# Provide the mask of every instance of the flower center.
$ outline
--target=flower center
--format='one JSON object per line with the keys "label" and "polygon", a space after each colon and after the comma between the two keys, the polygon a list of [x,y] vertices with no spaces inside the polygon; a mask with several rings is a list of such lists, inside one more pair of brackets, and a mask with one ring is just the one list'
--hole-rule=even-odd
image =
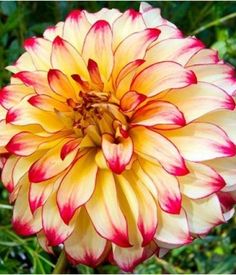
{"label": "flower center", "polygon": [[[118,100],[112,97],[111,93],[107,92],[95,91],[80,91],[78,101],[76,102],[71,98],[67,100],[68,106],[72,108],[73,112],[73,128],[78,130],[79,129],[83,131],[85,129],[90,125],[95,125],[99,127],[101,133],[102,133],[108,130],[113,131],[113,126],[112,124],[114,120],[118,120],[122,122],[122,123],[126,125],[126,119],[122,113],[119,110]],[[108,129],[105,130],[104,123]]]}

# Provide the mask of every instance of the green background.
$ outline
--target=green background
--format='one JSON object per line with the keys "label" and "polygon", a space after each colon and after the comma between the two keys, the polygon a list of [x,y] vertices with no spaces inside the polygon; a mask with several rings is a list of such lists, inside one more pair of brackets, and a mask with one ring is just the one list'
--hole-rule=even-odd
{"label": "green background", "polygon": [[[103,7],[112,8],[117,8],[123,11],[129,8],[139,9],[139,1],[88,1],[70,2],[66,1],[18,2],[6,2],[0,2],[0,85],[2,86],[8,83],[10,74],[3,68],[15,61],[23,51],[22,47],[24,39],[34,35],[41,36],[44,29],[48,26],[65,19],[66,15],[73,9],[86,9],[91,12],[95,12]],[[221,57],[236,67],[236,2],[215,2],[211,1],[197,2],[186,1],[182,2],[156,1],[149,3],[161,8],[163,17],[174,23],[182,30],[185,35],[195,35],[203,41],[208,47],[212,47],[218,50]],[[234,217],[228,224],[219,226],[203,239],[198,239],[188,246],[173,250],[162,259],[152,258],[135,269],[135,273],[236,273],[236,221]],[[7,193],[0,185],[0,273],[51,273],[58,257],[49,255],[42,251],[34,237],[22,238],[16,235],[11,229],[10,223],[12,212],[7,199]],[[119,273],[119,269],[107,264],[93,270],[82,265],[67,268],[67,273]]]}

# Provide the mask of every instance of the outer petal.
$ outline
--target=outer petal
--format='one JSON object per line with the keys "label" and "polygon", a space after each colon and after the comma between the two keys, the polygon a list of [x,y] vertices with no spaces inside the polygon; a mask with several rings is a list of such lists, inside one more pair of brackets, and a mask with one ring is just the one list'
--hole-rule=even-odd
{"label": "outer petal", "polygon": [[74,74],[79,74],[82,78],[86,79],[90,79],[87,71],[86,65],[83,59],[77,50],[69,43],[58,36],[54,39],[53,44],[53,46],[51,55],[51,59],[52,67],[61,71],[65,72],[65,73],[68,77]]}
{"label": "outer petal", "polygon": [[92,197],[86,204],[86,208],[96,230],[100,235],[118,245],[124,247],[129,247],[130,245],[128,236],[127,225],[126,221],[122,212],[121,211],[117,197],[115,182],[113,176],[111,172],[106,170],[99,170],[97,177],[96,183],[96,187],[94,193]]}
{"label": "outer petal", "polygon": [[197,52],[204,47],[204,46],[201,41],[191,37],[186,37],[188,38],[181,38],[167,39],[160,42],[149,48],[145,57],[147,61],[144,66],[147,66],[154,63],[166,61],[173,61],[185,66],[185,65],[191,57],[193,55]]}
{"label": "outer petal", "polygon": [[151,65],[139,73],[134,79],[131,85],[130,89],[150,97],[156,95],[161,92],[168,89],[178,88],[182,88],[190,85],[196,83],[196,78],[193,72],[189,70],[184,69],[182,66],[174,62],[166,62],[162,62]]}
{"label": "outer petal", "polygon": [[[156,40],[160,33],[160,31],[156,29],[147,29],[140,32],[134,33],[129,36],[122,41],[116,49],[114,59],[115,57],[115,63],[113,73],[114,80],[115,79],[124,66],[133,61],[139,59],[143,59],[145,55],[146,51],[148,47],[152,42]],[[135,47],[132,46],[135,45]]]}
{"label": "outer petal", "polygon": [[51,26],[46,29],[43,34],[44,38],[48,40],[52,41],[58,36],[62,36],[63,29],[64,23],[65,22],[60,22],[55,25],[56,26]]}
{"label": "outer petal", "polygon": [[178,181],[175,177],[169,174],[159,166],[151,163],[147,161],[141,161],[140,163],[143,170],[153,182],[157,190],[157,198],[159,203],[162,210],[168,213],[177,214],[179,214],[181,209],[181,200],[182,200]]}
{"label": "outer petal", "polygon": [[35,66],[37,70],[48,70],[50,67],[50,56],[52,47],[52,43],[50,41],[43,38],[39,38],[34,37],[27,39],[24,43],[24,47],[26,50],[30,55]]}
{"label": "outer petal", "polygon": [[42,128],[51,133],[56,132],[63,129],[65,127],[62,122],[58,118],[57,114],[54,112],[46,112],[34,107],[30,104],[29,105],[28,99],[31,97],[26,97],[18,104],[11,108],[8,112],[6,116],[6,122],[15,125],[23,126],[26,125],[34,124],[42,126]]}
{"label": "outer petal", "polygon": [[[156,232],[157,224],[157,210],[156,203],[154,199],[149,192],[139,177],[136,176],[136,173],[131,170],[117,177],[117,182],[118,181],[128,202],[128,206],[132,214],[132,218],[126,214],[128,220],[130,223],[130,219],[134,219],[139,231],[142,236],[142,246],[146,245],[151,242]],[[129,234],[136,234],[133,231]],[[135,242],[132,243],[135,245]]]}
{"label": "outer petal", "polygon": [[150,101],[145,105],[135,111],[131,118],[131,123],[134,125],[152,126],[165,125],[169,125],[184,126],[185,124],[185,120],[183,115],[176,106],[170,103],[164,101],[158,100],[156,101]]}
{"label": "outer petal", "polygon": [[53,190],[54,184],[56,180],[56,178],[54,178],[39,184],[34,183],[30,183],[29,196],[29,200],[30,208],[33,214],[39,207],[43,206],[52,192]]}
{"label": "outer petal", "polygon": [[32,71],[34,71],[36,69],[34,63],[33,65],[32,59],[29,53],[27,52],[26,52],[22,54],[15,63],[14,65],[8,66],[7,65],[6,69],[14,73],[16,73],[23,70]]}
{"label": "outer petal", "polygon": [[130,10],[125,11],[121,16],[117,18],[113,25],[112,32],[113,30],[113,50],[115,50],[121,41],[132,33],[141,31],[145,29],[146,27],[142,17],[141,13],[138,12],[132,9],[128,9]]}
{"label": "outer petal", "polygon": [[109,23],[103,20],[99,20],[91,28],[88,33],[85,39],[82,52],[82,55],[86,63],[90,59],[94,60],[98,65],[103,80],[108,80],[111,74],[113,66],[113,62],[112,41],[112,32]]}
{"label": "outer petal", "polygon": [[73,10],[67,17],[64,24],[63,33],[63,38],[71,43],[77,50],[80,54],[82,52],[82,48],[85,37],[91,26],[91,25],[88,21],[84,12],[84,11],[77,10]]}
{"label": "outer petal", "polygon": [[86,11],[84,11],[88,20],[91,24],[93,24],[99,20],[106,20],[111,26],[115,20],[122,14],[118,9],[114,9],[102,8],[102,9],[95,13],[90,13]]}
{"label": "outer petal", "polygon": [[[223,178],[214,170],[210,167],[204,164],[191,162],[188,162],[188,168],[190,172],[189,174],[179,178],[180,187],[181,193],[188,197],[192,199],[197,199],[201,198],[206,197],[220,190],[225,186],[225,182]],[[227,161],[228,160],[224,158],[224,160],[226,160]]]}
{"label": "outer petal", "polygon": [[71,226],[66,225],[63,221],[60,215],[58,207],[56,201],[56,192],[50,195],[50,196],[43,207],[42,215],[43,227],[46,237],[48,241],[48,245],[53,246],[59,245],[59,244],[64,242],[67,237],[72,233],[73,227]]}
{"label": "outer petal", "polygon": [[113,137],[109,134],[103,134],[102,139],[102,147],[103,153],[106,159],[111,170],[115,173],[119,174],[123,172],[130,161],[132,157],[133,153],[133,145],[132,140],[130,137],[124,138],[120,137],[118,141],[115,141]]}
{"label": "outer petal", "polygon": [[215,194],[201,199],[196,200],[192,200],[185,198],[183,198],[183,207],[185,210],[187,215],[188,221],[189,226],[191,233],[198,234],[204,234],[208,233],[208,231],[217,225],[223,223],[224,221],[224,217],[223,217],[221,208],[220,203],[216,195]]}
{"label": "outer petal", "polygon": [[217,171],[224,180],[225,182],[225,187],[221,191],[228,192],[236,190],[236,158],[234,157],[231,158],[224,158],[214,159],[207,162],[207,166],[208,165]]}
{"label": "outer petal", "polygon": [[198,82],[198,85],[192,85],[182,89],[177,89],[172,90],[165,95],[163,99],[172,103],[176,105],[184,114],[185,118],[188,123],[195,119],[200,117],[205,114],[215,110],[223,108],[231,110],[235,109],[235,103],[232,97],[216,86],[210,83]]}
{"label": "outer petal", "polygon": [[30,94],[34,93],[34,91],[31,87],[27,87],[24,85],[20,85],[14,84],[16,85],[10,85],[5,87],[0,90],[0,103],[4,108],[9,109],[15,105],[24,97]]}
{"label": "outer petal", "polygon": [[21,187],[16,200],[14,207],[13,214],[13,218],[12,222],[13,228],[17,233],[17,234],[25,236],[34,234],[40,231],[42,227],[41,214],[41,209],[37,209],[39,210],[33,215],[32,214],[29,207],[28,198],[29,186],[29,182],[26,174],[22,180]]}
{"label": "outer petal", "polygon": [[[73,216],[77,208],[78,208],[82,205],[88,201],[94,191],[96,179],[97,171],[97,166],[94,159],[95,153],[92,149],[86,153],[85,151],[81,156],[73,165],[62,181],[57,194],[57,201],[62,218],[64,222],[68,224]],[[70,157],[69,154],[66,159]]]}
{"label": "outer petal", "polygon": [[236,149],[234,144],[230,140],[223,130],[216,126],[212,124],[206,123],[192,123],[180,129],[170,131],[163,134],[172,141],[177,147],[184,158],[191,161],[202,161],[216,158],[221,157],[225,157],[234,156],[236,153]]}
{"label": "outer petal", "polygon": [[219,62],[218,52],[216,50],[212,49],[202,49],[200,50],[192,56],[186,65],[187,66],[189,66],[197,64],[215,64]]}
{"label": "outer petal", "polygon": [[78,264],[83,264],[88,265],[94,267],[101,263],[105,255],[104,255],[107,245],[107,241],[103,238],[96,232],[86,211],[83,207],[79,213],[75,224],[73,232],[69,238],[64,242],[66,252],[72,260]]}
{"label": "outer petal", "polygon": [[139,9],[142,14],[143,17],[146,25],[148,27],[155,27],[163,24],[167,24],[173,26],[175,25],[171,23],[161,17],[160,10],[159,8],[154,8],[149,4],[145,2],[141,2],[140,7]]}
{"label": "outer petal", "polygon": [[229,94],[232,95],[236,90],[236,81],[234,68],[229,65],[223,64],[199,64],[201,65],[196,65],[188,66],[189,69],[193,71],[196,75],[198,80],[201,81],[208,82],[218,86],[224,90]]}
{"label": "outer petal", "polygon": [[66,158],[67,159],[62,160],[60,157],[61,150],[64,144],[68,142],[71,139],[65,138],[51,149],[47,151],[47,153],[37,161],[30,167],[29,174],[29,179],[30,181],[35,183],[47,180],[59,174],[63,171],[69,166],[70,166],[74,159],[76,155],[77,151],[75,151]]}
{"label": "outer petal", "polygon": [[13,180],[13,172],[14,168],[19,160],[19,157],[12,155],[8,157],[8,158],[4,164],[3,168],[1,171],[1,180],[4,186],[10,193],[13,192],[15,185],[16,185]]}
{"label": "outer petal", "polygon": [[130,134],[134,143],[134,151],[138,154],[147,159],[153,162],[160,162],[161,164],[168,173],[175,175],[185,175],[188,171],[182,158],[178,151],[173,144],[161,135],[153,131],[141,126],[137,126],[130,130]]}
{"label": "outer petal", "polygon": [[170,214],[165,212],[161,210],[158,211],[158,218],[159,224],[155,238],[157,242],[158,245],[169,249],[169,245],[181,245],[190,243],[192,239],[191,238],[189,230],[187,218],[183,208],[179,214],[179,215]]}
{"label": "outer petal", "polygon": [[216,125],[217,125],[226,132],[230,139],[236,144],[236,130],[235,126],[236,116],[236,112],[234,111],[223,110],[219,110],[214,112],[209,113],[198,119],[199,122],[213,123]]}

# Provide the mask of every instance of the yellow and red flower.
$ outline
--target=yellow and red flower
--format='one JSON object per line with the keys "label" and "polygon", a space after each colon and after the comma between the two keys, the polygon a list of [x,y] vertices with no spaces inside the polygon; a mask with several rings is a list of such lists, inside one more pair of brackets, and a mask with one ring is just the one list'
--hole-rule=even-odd
{"label": "yellow and red flower", "polygon": [[0,152],[3,160],[2,182],[10,193],[10,201],[14,202],[13,227],[21,235],[37,234],[39,242],[46,251],[51,252],[53,247],[63,243],[66,253],[72,262],[95,266],[108,259],[126,271],[130,271],[138,264],[154,254],[161,256],[169,249],[190,243],[194,238],[205,234],[216,225],[226,222],[233,214],[233,206],[236,200],[236,136],[235,123],[236,119],[235,102],[236,81],[233,68],[219,59],[216,51],[207,48],[195,37],[184,37],[177,27],[161,17],[159,9],[153,8],[148,4],[142,2],[139,12],[130,9],[123,13],[115,9],[104,9],[94,14],[77,10],[72,11],[65,21],[47,29],[41,38],[33,37],[26,40],[24,46],[26,52],[11,66],[7,67],[13,74],[10,84],[0,91]]}

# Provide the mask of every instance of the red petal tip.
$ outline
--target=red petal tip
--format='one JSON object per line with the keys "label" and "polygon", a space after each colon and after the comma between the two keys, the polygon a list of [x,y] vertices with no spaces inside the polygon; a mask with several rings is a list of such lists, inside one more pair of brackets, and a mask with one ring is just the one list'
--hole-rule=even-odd
{"label": "red petal tip", "polygon": [[96,22],[93,26],[95,31],[104,29],[111,26],[109,24],[107,21],[103,20],[100,20]]}
{"label": "red petal tip", "polygon": [[59,36],[57,36],[53,41],[53,45],[59,46],[63,46],[64,44],[64,43],[63,39]]}
{"label": "red petal tip", "polygon": [[73,12],[72,10],[68,16],[68,18],[69,18],[76,21],[77,20],[78,20],[81,15],[81,11],[79,10],[73,10]]}
{"label": "red petal tip", "polygon": [[30,48],[32,48],[36,46],[37,44],[37,39],[34,37],[33,37],[26,39],[24,42],[24,47],[25,49]]}

